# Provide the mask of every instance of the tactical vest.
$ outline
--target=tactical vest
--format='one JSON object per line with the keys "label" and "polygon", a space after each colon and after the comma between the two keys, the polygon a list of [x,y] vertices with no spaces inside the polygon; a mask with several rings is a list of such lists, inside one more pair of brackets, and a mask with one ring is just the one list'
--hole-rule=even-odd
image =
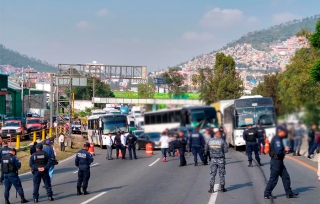
{"label": "tactical vest", "polygon": [[285,156],[286,155],[278,155],[275,153],[273,145],[274,145],[273,142],[270,146],[269,157],[270,155],[271,159],[279,160],[283,160]]}
{"label": "tactical vest", "polygon": [[263,129],[262,128],[258,128],[257,130],[258,138],[263,138],[264,137],[263,133]]}
{"label": "tactical vest", "polygon": [[223,140],[219,138],[213,138],[215,139],[210,139],[208,142],[209,149],[210,155],[211,157],[216,158],[222,158],[224,157],[224,153],[222,148],[223,142]]}
{"label": "tactical vest", "polygon": [[129,144],[133,144],[134,142],[134,136],[132,135],[128,135],[127,140]]}
{"label": "tactical vest", "polygon": [[46,166],[47,162],[48,164],[48,158],[46,157],[46,153],[42,151],[37,151],[39,152],[34,153],[34,162],[35,166],[39,168],[39,167],[43,167]]}
{"label": "tactical vest", "polygon": [[9,154],[9,149],[3,149],[1,152],[2,156],[3,155]]}
{"label": "tactical vest", "polygon": [[246,133],[247,135],[247,141],[250,142],[256,142],[256,134],[255,130],[251,129],[249,131],[248,129]]}
{"label": "tactical vest", "polygon": [[2,159],[3,168],[3,172],[7,174],[8,173],[16,173],[18,170],[14,164],[12,162],[12,158],[13,156],[9,154],[7,154],[3,156]]}

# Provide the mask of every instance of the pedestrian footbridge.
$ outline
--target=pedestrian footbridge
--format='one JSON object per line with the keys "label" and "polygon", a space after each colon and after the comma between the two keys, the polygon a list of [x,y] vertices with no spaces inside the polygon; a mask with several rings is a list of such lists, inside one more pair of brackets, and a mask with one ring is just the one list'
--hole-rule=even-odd
{"label": "pedestrian footbridge", "polygon": [[95,97],[93,98],[92,99],[93,103],[109,103],[114,104],[112,103],[119,104],[123,104],[121,103],[130,104],[150,104],[154,105],[158,104],[175,105],[204,105],[204,102],[200,100],[196,99],[142,99],[122,98],[99,98]]}

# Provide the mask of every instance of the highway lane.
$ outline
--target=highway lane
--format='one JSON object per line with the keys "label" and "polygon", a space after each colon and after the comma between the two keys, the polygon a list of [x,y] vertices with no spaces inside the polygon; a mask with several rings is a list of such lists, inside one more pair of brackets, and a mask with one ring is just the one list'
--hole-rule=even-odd
{"label": "highway lane", "polygon": [[[231,149],[227,155],[227,165],[226,186],[229,192],[210,194],[207,192],[209,187],[209,166],[193,167],[193,156],[187,156],[188,167],[178,167],[179,163],[179,157],[169,158],[167,164],[157,159],[161,157],[160,151],[155,151],[155,155],[151,157],[145,157],[145,151],[138,151],[139,160],[115,160],[109,161],[105,159],[106,150],[96,149],[96,154],[94,164],[91,171],[91,177],[88,189],[91,194],[86,196],[76,196],[76,190],[77,170],[74,166],[74,158],[59,164],[56,168],[54,176],[53,187],[55,203],[84,203],[92,198],[96,198],[89,203],[135,203],[179,203],[183,204],[202,203],[208,203],[210,199],[218,204],[227,203],[246,203],[250,204],[269,203],[271,201],[263,199],[263,193],[269,174],[269,156],[262,154],[262,163],[267,164],[263,167],[256,166],[252,168],[247,167],[247,157],[241,152],[237,152]],[[300,198],[294,199],[288,199],[285,197],[281,179],[273,194],[278,196],[274,203],[305,203],[316,204],[320,202],[319,193],[320,189],[315,172],[292,160],[286,159],[285,163],[291,176],[293,189],[300,193]],[[32,178],[30,174],[26,174],[21,176],[27,199],[32,200]],[[45,191],[42,187],[40,190],[40,201],[47,202]],[[15,191],[11,190],[11,203],[17,203],[20,201],[14,197]],[[1,194],[0,203],[5,203]],[[2,194],[4,188],[2,185],[0,191]],[[219,179],[217,175],[217,184],[219,183]]]}

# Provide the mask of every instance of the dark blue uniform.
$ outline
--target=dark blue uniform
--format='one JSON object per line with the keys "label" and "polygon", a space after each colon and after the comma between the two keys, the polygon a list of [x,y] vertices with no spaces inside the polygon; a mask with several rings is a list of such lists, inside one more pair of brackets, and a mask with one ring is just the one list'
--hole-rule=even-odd
{"label": "dark blue uniform", "polygon": [[258,146],[259,150],[261,147],[261,143],[263,147],[263,152],[264,154],[265,141],[265,137],[266,133],[264,128],[260,127],[257,128],[258,140]]}
{"label": "dark blue uniform", "polygon": [[[33,176],[34,189],[33,194],[34,199],[38,199],[39,197],[39,190],[40,184],[42,179],[45,185],[48,197],[52,197],[53,194],[49,175],[49,169],[52,164],[52,160],[47,156],[46,152],[40,150],[31,155],[29,165],[31,168]],[[44,171],[39,171],[38,168],[44,168]]]}
{"label": "dark blue uniform", "polygon": [[136,152],[135,143],[136,145],[137,139],[138,138],[134,137],[136,136],[130,133],[127,137],[127,141],[129,154],[130,159],[132,159],[132,152],[135,159],[137,159]]}
{"label": "dark blue uniform", "polygon": [[251,128],[250,129],[246,129],[243,134],[243,137],[246,142],[246,151],[248,156],[249,166],[252,164],[252,152],[256,153],[255,154],[255,158],[260,165],[260,159],[258,151],[258,145],[257,143],[258,135],[255,129]]}
{"label": "dark blue uniform", "polygon": [[[1,148],[0,153],[0,161],[2,161],[2,156],[8,154],[9,154],[9,152],[10,148],[7,146],[3,146],[5,147]],[[4,179],[3,170],[3,168],[1,168],[1,174],[0,183],[3,183]]]}
{"label": "dark blue uniform", "polygon": [[180,157],[180,166],[185,166],[186,164],[185,154],[187,142],[187,138],[184,136],[180,137],[178,137],[177,140],[177,145],[179,149]]}
{"label": "dark blue uniform", "polygon": [[116,148],[116,155],[117,159],[119,155],[119,149],[121,151],[122,150],[121,139],[121,135],[119,134],[117,134],[114,139],[114,143]]}
{"label": "dark blue uniform", "polygon": [[288,196],[292,194],[290,177],[285,166],[283,161],[284,159],[286,154],[282,140],[278,135],[275,135],[271,141],[270,146],[270,150],[269,154],[271,158],[270,165],[270,178],[268,182],[267,186],[264,192],[264,196],[266,197],[271,196],[271,194],[273,190],[277,184],[279,176],[282,178],[283,185],[287,196]]}
{"label": "dark blue uniform", "polygon": [[83,191],[84,189],[85,193],[88,186],[88,182],[90,178],[90,165],[94,160],[92,156],[87,150],[83,149],[81,151],[80,149],[76,155],[75,162],[75,166],[77,166],[79,170],[78,173],[78,177],[77,188],[79,188],[80,189],[82,185]]}
{"label": "dark blue uniform", "polygon": [[21,167],[21,164],[17,157],[9,153],[10,154],[2,155],[2,159],[1,162],[4,174],[4,183],[5,187],[4,196],[6,200],[9,199],[9,193],[12,186],[13,185],[17,191],[20,196],[20,197],[24,197],[24,193],[19,176],[18,175],[18,169],[22,168]]}
{"label": "dark blue uniform", "polygon": [[190,141],[191,149],[192,147],[192,152],[194,156],[194,161],[196,165],[197,163],[197,155],[199,155],[202,162],[204,163],[204,155],[203,157],[204,152],[203,148],[204,148],[205,143],[203,135],[200,133],[194,132],[196,133],[191,133]]}

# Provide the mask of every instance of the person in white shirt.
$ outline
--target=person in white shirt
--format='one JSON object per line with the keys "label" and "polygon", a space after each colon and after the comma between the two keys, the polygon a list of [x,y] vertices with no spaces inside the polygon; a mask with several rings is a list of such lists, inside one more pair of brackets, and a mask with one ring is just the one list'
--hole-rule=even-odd
{"label": "person in white shirt", "polygon": [[112,160],[113,159],[112,156],[112,147],[113,145],[112,136],[110,132],[106,134],[109,136],[107,136],[106,141],[107,151],[107,155],[106,159],[108,160]]}
{"label": "person in white shirt", "polygon": [[60,146],[60,150],[63,152],[65,152],[65,135],[61,133],[60,132],[59,140]]}
{"label": "person in white shirt", "polygon": [[122,160],[126,160],[125,156],[126,152],[126,138],[125,133],[126,132],[122,131],[121,138],[121,146]]}
{"label": "person in white shirt", "polygon": [[159,141],[161,149],[162,155],[162,159],[163,157],[162,161],[165,162],[166,162],[166,159],[167,155],[166,155],[169,149],[169,145],[170,139],[168,136],[166,131],[164,131],[161,136]]}

